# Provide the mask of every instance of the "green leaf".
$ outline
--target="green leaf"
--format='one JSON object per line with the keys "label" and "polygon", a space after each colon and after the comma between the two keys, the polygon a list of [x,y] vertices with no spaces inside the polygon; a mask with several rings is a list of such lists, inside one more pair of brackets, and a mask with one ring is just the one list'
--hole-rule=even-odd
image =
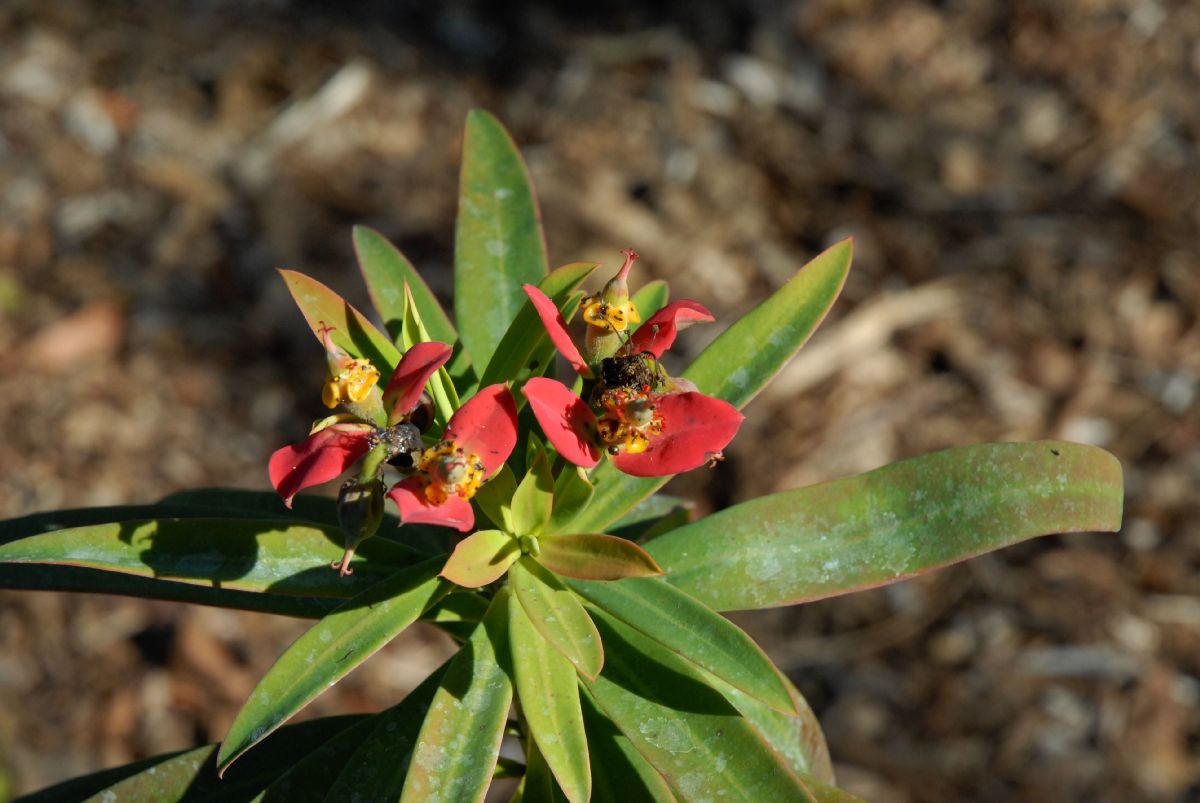
{"label": "green leaf", "polygon": [[597,706],[590,693],[585,688],[580,696],[594,779],[592,803],[675,803],[676,799],[663,778],[637,751],[628,739]]}
{"label": "green leaf", "polygon": [[311,329],[320,342],[322,324],[336,328],[331,336],[334,342],[352,356],[366,358],[386,376],[392,372],[399,361],[401,355],[387,335],[383,334],[364,316],[340,296],[320,282],[305,275],[291,270],[279,270],[281,275]]}
{"label": "green leaf", "polygon": [[13,803],[75,803],[82,800],[98,801],[172,800],[181,803],[212,803],[248,800],[293,764],[297,756],[310,752],[366,718],[355,715],[323,718],[282,728],[264,742],[261,749],[222,779],[217,778],[215,767],[216,744],[164,754],[66,781],[20,798]]}
{"label": "green leaf", "polygon": [[1036,443],[983,444],[947,450],[890,465],[862,475],[775,494],[733,506],[664,535],[646,547],[666,570],[668,581],[718,610],[753,609],[798,603],[896,581],[1036,536],[1067,531],[1114,531],[1120,528],[1123,492],[1121,467],[1114,457],[1095,447],[1044,440]]}
{"label": "green leaf", "polygon": [[547,258],[536,200],[524,165],[512,139],[497,120],[485,111],[475,110],[468,114],[464,139],[455,247],[455,309],[460,335],[475,365],[488,366],[501,340],[526,299],[521,287],[526,283],[536,284],[547,273]]}
{"label": "green leaf", "polygon": [[708,671],[738,689],[779,711],[794,715],[797,711],[784,679],[763,651],[739,628],[692,597],[659,578],[632,578],[618,582],[568,581],[568,586],[598,607],[692,663]]}
{"label": "green leaf", "polygon": [[[559,786],[545,759],[539,750],[536,743],[527,740],[525,748],[527,765],[522,781],[511,803],[568,803],[568,799]],[[571,683],[575,683],[573,670]]]}
{"label": "green leaf", "polygon": [[15,541],[0,546],[0,562],[69,565],[227,589],[307,596],[347,598],[420,559],[416,551],[386,539],[370,539],[361,544],[354,562],[355,574],[342,578],[328,567],[343,554],[342,536],[339,530],[277,520],[187,518],[118,522],[60,530]]}
{"label": "green leaf", "polygon": [[783,713],[750,696],[708,672],[706,682],[725,696],[762,737],[796,773],[810,776],[819,782],[832,784],[834,780],[829,750],[819,723],[807,702],[791,682],[783,678],[795,708],[793,713]]}
{"label": "green leaf", "polygon": [[394,341],[399,339],[404,319],[405,302],[404,285],[407,284],[420,319],[426,328],[431,340],[454,346],[454,353],[446,368],[457,385],[465,387],[474,381],[469,359],[462,347],[454,325],[423,278],[401,252],[380,233],[368,227],[360,225],[353,228],[353,242],[358,261],[374,306],[381,316]]}
{"label": "green leaf", "polygon": [[[533,305],[522,291],[523,302],[499,344],[481,379],[481,387],[509,380],[515,388],[532,376],[541,375],[552,362],[555,350]],[[568,306],[574,292],[585,279],[598,267],[597,263],[572,263],[556,269],[535,285],[553,300],[568,321],[575,310]]]}
{"label": "green leaf", "polygon": [[407,627],[451,589],[450,584],[436,577],[443,561],[433,558],[369,587],[315,624],[289,647],[261,680],[237,715],[222,744],[218,760],[222,772],[237,758]]}
{"label": "green leaf", "polygon": [[555,482],[547,456],[544,448],[539,448],[528,469],[512,498],[512,514],[514,533],[518,535],[535,535],[542,531],[551,516],[554,499],[554,488]]}
{"label": "green leaf", "polygon": [[[435,420],[439,425],[444,427],[460,404],[454,384],[444,365],[434,372],[427,382],[427,387],[434,404]],[[421,318],[416,304],[409,289],[406,285],[405,290],[406,304],[400,341],[405,351],[413,347],[416,343],[429,342],[431,338]]]}
{"label": "green leaf", "polygon": [[594,489],[587,477],[586,471],[578,466],[566,465],[561,470],[555,482],[551,519],[544,529],[545,534],[565,533],[574,519],[589,503],[594,493]]}
{"label": "green leaf", "polygon": [[468,588],[478,588],[501,578],[521,553],[517,541],[510,535],[500,530],[484,530],[473,533],[457,545],[441,572],[441,576],[458,585]]}
{"label": "green leaf", "polygon": [[589,800],[592,781],[575,669],[569,660],[544,638],[525,612],[522,604],[510,605],[510,635],[516,689],[526,723],[541,755],[557,780],[558,785],[571,803],[585,803]]}
{"label": "green leaf", "polygon": [[592,609],[605,645],[606,665],[594,682],[583,681],[598,705],[630,741],[636,750],[665,777],[674,794],[682,801],[721,799],[744,801],[813,801],[801,781],[726,699],[705,683],[701,673],[674,653],[607,614]]}
{"label": "green leaf", "polygon": [[402,791],[420,729],[449,666],[449,660],[417,686],[401,703],[371,717],[371,730],[360,740],[360,746],[350,755],[324,798],[325,803],[354,803],[358,801],[381,801],[398,799]]}
{"label": "green leaf", "polygon": [[[653,280],[643,285],[633,296],[632,300],[643,323],[668,304],[669,294],[669,285],[664,280]],[[640,327],[641,322],[630,329],[630,335]]]}
{"label": "green leaf", "polygon": [[506,463],[481,486],[475,495],[474,500],[487,517],[493,524],[509,533],[515,533],[512,512],[512,500],[518,486],[513,471]]}
{"label": "green leaf", "polygon": [[420,803],[435,799],[450,801],[482,801],[494,770],[512,699],[512,690],[508,660],[508,613],[509,595],[506,589],[500,589],[494,598],[488,612],[467,643],[452,660],[438,689],[421,728],[401,798],[401,803]]}
{"label": "green leaf", "polygon": [[[849,269],[852,249],[850,241],[846,240],[832,247],[808,263],[786,284],[727,329],[706,348],[683,374],[684,378],[693,381],[702,392],[728,401],[740,409],[788,362],[821,322],[840,292]],[[609,525],[668,481],[669,477],[640,478],[622,474],[607,460],[593,471],[591,478],[597,489],[594,500],[573,524],[576,529],[586,531],[606,531]]]}
{"label": "green leaf", "polygon": [[551,536],[541,539],[539,561],[556,574],[587,580],[612,580],[661,575],[662,571],[652,558],[640,547],[627,540],[604,534],[572,534]]}
{"label": "green leaf", "polygon": [[656,493],[643,500],[608,529],[608,533],[636,542],[647,541],[689,521],[696,505],[690,500],[661,493]]}
{"label": "green leaf", "polygon": [[603,647],[593,623],[576,596],[563,585],[561,581],[531,558],[523,557],[510,569],[509,583],[521,606],[541,635],[562,654],[583,674],[593,678],[599,673],[604,661]]}

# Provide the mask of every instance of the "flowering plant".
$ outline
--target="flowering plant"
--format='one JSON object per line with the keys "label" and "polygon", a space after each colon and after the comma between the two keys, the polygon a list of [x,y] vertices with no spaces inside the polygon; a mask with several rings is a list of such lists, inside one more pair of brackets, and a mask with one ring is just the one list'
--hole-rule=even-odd
{"label": "flowering plant", "polygon": [[[496,778],[513,778],[519,800],[853,800],[836,785],[820,727],[798,691],[746,634],[718,613],[798,603],[895,581],[1034,536],[1070,530],[1115,530],[1121,521],[1121,466],[1099,448],[1057,442],[982,444],[915,458],[858,476],[769,495],[690,522],[679,500],[655,494],[670,476],[716,463],[739,430],[742,409],[808,338],[835,301],[850,266],[850,242],[836,244],[714,340],[680,376],[672,376],[660,361],[682,328],[714,319],[697,300],[668,301],[661,283],[630,292],[636,252],[591,296],[578,289],[599,266],[576,262],[549,272],[534,197],[515,147],[494,118],[477,111],[468,118],[455,256],[455,324],[405,257],[369,228],[353,233],[360,265],[384,330],[318,281],[288,270],[281,274],[325,353],[327,376],[319,397],[332,413],[267,462],[274,494],[212,490],[178,492],[152,505],[40,513],[0,524],[0,584],[11,587],[103,591],[256,610],[316,620],[263,677],[220,743],[68,782],[39,794],[39,800],[136,799],[480,801]],[[284,726],[285,721],[419,618],[432,621],[461,645],[456,655],[395,706],[379,713]],[[336,502],[298,492],[345,475]],[[556,378],[556,352],[574,369],[573,387]],[[500,757],[506,737],[519,748],[520,761]]]}

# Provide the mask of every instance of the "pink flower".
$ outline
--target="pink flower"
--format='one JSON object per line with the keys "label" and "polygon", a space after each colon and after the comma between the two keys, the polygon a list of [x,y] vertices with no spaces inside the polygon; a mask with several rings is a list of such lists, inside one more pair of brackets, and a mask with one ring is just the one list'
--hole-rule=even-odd
{"label": "pink flower", "polygon": [[419,473],[396,484],[388,494],[398,507],[402,523],[424,523],[452,527],[466,533],[474,526],[474,515],[469,500],[483,483],[505,462],[515,446],[517,435],[517,414],[515,400],[505,384],[501,383],[484,388],[469,400],[452,416],[438,444],[423,451],[417,461]]}
{"label": "pink flower", "polygon": [[[320,423],[305,441],[278,449],[270,458],[268,467],[271,483],[289,508],[295,495],[303,489],[334,479],[360,460],[374,447],[384,445],[391,454],[419,449],[420,432],[405,420],[418,405],[426,382],[451,356],[451,348],[445,344],[430,342],[416,344],[405,353],[381,397],[374,385],[380,373],[365,360],[352,358],[331,342],[327,328],[324,333],[330,372],[323,393],[324,402],[341,403],[356,414],[334,416]],[[373,411],[359,409],[372,401],[380,411],[383,404],[391,405],[386,428],[373,424]],[[369,421],[359,417],[359,413],[367,414]]]}

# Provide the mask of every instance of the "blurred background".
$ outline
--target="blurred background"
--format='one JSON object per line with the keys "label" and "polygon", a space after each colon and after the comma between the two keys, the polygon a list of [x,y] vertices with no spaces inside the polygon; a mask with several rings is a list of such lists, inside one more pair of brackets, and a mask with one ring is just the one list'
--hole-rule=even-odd
{"label": "blurred background", "polygon": [[[749,418],[723,464],[675,486],[705,510],[967,442],[1053,437],[1104,445],[1125,464],[1128,500],[1121,534],[1048,537],[893,587],[804,606],[737,616],[806,694],[825,727],[841,784],[874,802],[1200,800],[1200,255],[1200,4],[1162,0],[1027,0],[595,1],[568,13],[551,4],[360,2],[347,11],[314,2],[3,2],[0,11],[0,516],[53,508],[148,501],[189,485],[267,488],[265,458],[319,417],[324,360],[272,268],[296,267],[365,302],[350,250],[350,225],[365,222],[395,240],[442,294],[449,290],[461,125],[472,106],[495,111],[520,143],[540,195],[552,264],[591,258],[616,266],[626,245],[642,253],[637,279],[665,278],[730,322],[831,242],[853,234],[856,260],[844,296],[802,355],[748,409]],[[249,690],[304,622],[118,598],[3,592],[0,614],[0,786],[23,792],[93,769],[220,738]],[[306,714],[372,710],[396,701],[452,649],[439,633],[417,627],[313,704]],[[696,328],[682,345],[685,358],[716,333]]]}

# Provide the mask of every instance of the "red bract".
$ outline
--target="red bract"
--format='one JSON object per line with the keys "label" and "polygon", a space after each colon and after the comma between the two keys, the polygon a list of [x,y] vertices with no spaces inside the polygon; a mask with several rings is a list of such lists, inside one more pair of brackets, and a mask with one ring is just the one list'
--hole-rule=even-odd
{"label": "red bract", "polygon": [[601,448],[608,449],[618,470],[637,476],[666,476],[694,469],[720,457],[722,451],[735,435],[743,417],[730,403],[693,391],[678,393],[655,394],[645,389],[621,388],[607,390],[599,395],[600,417],[581,399],[556,380],[535,377],[525,384],[523,391],[530,402],[530,407],[547,437],[563,457],[576,465],[592,467],[598,462]]}
{"label": "red bract", "polygon": [[669,304],[657,312],[635,331],[624,351],[630,355],[648,352],[658,358],[673,345],[679,330],[694,323],[707,323],[715,320],[709,311],[699,303],[689,300],[680,300]]}
{"label": "red bract", "polygon": [[476,491],[507,459],[516,444],[517,432],[517,415],[515,401],[506,385],[501,383],[482,389],[453,415],[439,443],[423,452],[416,463],[420,473],[401,481],[387,494],[397,505],[402,523],[424,523],[452,527],[463,532],[470,531],[475,521],[469,501]]}
{"label": "red bract", "polygon": [[[302,489],[334,479],[367,454],[379,437],[381,430],[373,424],[358,421],[348,422],[342,421],[320,429],[298,444],[284,447],[273,454],[269,462],[269,474],[271,482],[287,506],[291,507],[293,497]],[[405,354],[395,371],[384,396],[392,406],[389,423],[397,423],[416,407],[427,379],[450,358],[451,348],[442,343],[422,343],[416,345]],[[331,355],[331,382],[351,364],[344,352],[327,347]],[[364,360],[357,360],[352,367],[361,368],[360,363],[370,367]],[[325,340],[331,342],[325,330]]]}
{"label": "red bract", "polygon": [[334,479],[369,452],[375,428],[371,425],[356,423],[338,423],[317,431],[301,443],[281,448],[271,456],[268,467],[270,480],[288,508],[292,507],[292,499],[302,489]]}

